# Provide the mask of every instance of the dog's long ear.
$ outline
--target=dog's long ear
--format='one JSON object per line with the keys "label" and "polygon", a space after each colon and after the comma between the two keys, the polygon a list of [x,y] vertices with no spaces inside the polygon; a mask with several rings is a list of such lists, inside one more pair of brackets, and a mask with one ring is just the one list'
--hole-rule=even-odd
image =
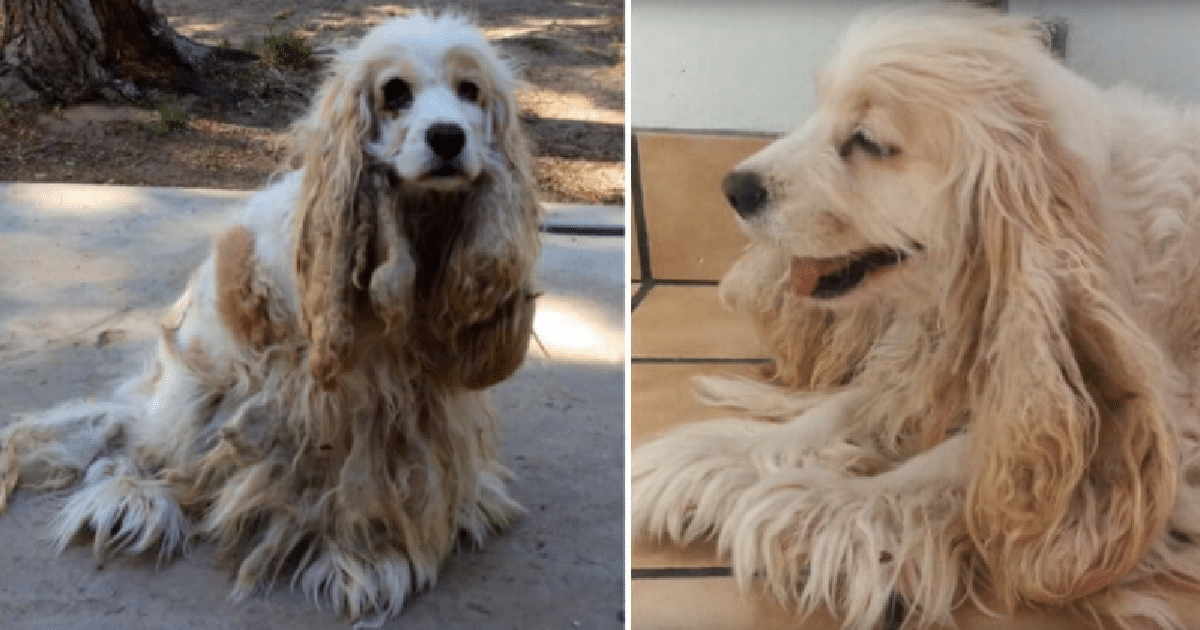
{"label": "dog's long ear", "polygon": [[960,339],[969,374],[975,450],[973,480],[968,492],[966,516],[969,531],[990,571],[997,595],[1010,606],[1021,600],[1062,604],[1105,588],[1136,565],[1166,524],[1178,482],[1174,438],[1166,411],[1165,360],[1133,323],[1109,263],[1111,255],[1099,223],[1096,181],[1081,158],[1067,149],[1048,112],[1027,85],[990,97],[988,106],[1008,108],[998,116],[975,126],[974,137],[956,143],[976,152],[959,160],[957,237],[951,239],[962,244],[945,308],[947,338]]}
{"label": "dog's long ear", "polygon": [[538,225],[541,212],[532,171],[532,156],[517,114],[516,81],[512,70],[489,51],[484,51],[481,58],[489,83],[485,104],[485,170],[460,211],[468,220],[463,237],[470,246],[451,248],[439,270],[439,289],[425,304],[431,320],[441,323],[431,334],[444,346],[448,359],[433,371],[449,380],[475,388],[485,387],[506,378],[522,364],[530,336],[537,292],[535,275],[540,248]]}
{"label": "dog's long ear", "polygon": [[531,150],[519,119],[519,106],[516,95],[521,83],[511,62],[488,54],[485,62],[492,83],[487,102],[486,140],[508,163],[507,168],[517,180],[518,188],[534,190]]}
{"label": "dog's long ear", "polygon": [[365,146],[372,121],[371,97],[364,64],[338,60],[338,68],[317,94],[314,109],[294,127],[293,163],[303,168],[303,181],[294,222],[294,259],[302,329],[308,340],[309,367],[316,381],[327,389],[331,388],[337,376],[350,366],[353,340],[353,289],[362,287],[372,229],[373,211],[356,203],[362,176]]}

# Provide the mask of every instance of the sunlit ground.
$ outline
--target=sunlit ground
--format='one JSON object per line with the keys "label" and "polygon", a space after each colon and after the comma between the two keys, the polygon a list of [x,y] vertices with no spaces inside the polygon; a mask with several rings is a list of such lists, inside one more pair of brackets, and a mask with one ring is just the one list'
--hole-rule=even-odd
{"label": "sunlit ground", "polygon": [[568,299],[546,294],[541,300],[534,322],[535,333],[551,359],[583,360],[588,361],[622,361],[624,356],[624,330],[606,325],[600,314],[592,311],[586,305],[574,304]]}

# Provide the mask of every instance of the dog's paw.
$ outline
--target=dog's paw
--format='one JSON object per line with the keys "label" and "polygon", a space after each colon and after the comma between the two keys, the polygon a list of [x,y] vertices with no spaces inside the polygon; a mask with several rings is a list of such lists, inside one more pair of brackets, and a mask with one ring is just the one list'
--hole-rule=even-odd
{"label": "dog's paw", "polygon": [[[914,617],[913,627],[953,626],[952,611],[965,595],[963,585],[970,583],[971,551],[961,518],[963,489],[939,485],[907,485],[888,488],[877,479],[851,477],[832,471],[812,467],[779,471],[740,493],[716,539],[718,553],[728,558],[735,579],[743,589],[755,584],[802,616],[821,610],[833,611],[845,628],[879,627],[900,614]],[[908,604],[898,610],[897,601]]]}
{"label": "dog's paw", "polygon": [[398,554],[369,557],[365,555],[347,552],[334,545],[326,543],[315,549],[310,561],[298,569],[293,577],[292,584],[319,606],[369,626],[370,620],[391,617],[399,614],[412,590],[433,581],[431,574],[414,584],[414,566],[408,559]]}
{"label": "dog's paw", "polygon": [[72,494],[50,523],[52,542],[60,552],[81,532],[91,531],[93,538],[93,548],[98,562],[117,552],[140,554],[156,548],[159,561],[166,559],[185,549],[190,536],[190,526],[180,507],[163,482],[142,477],[133,462],[123,458],[102,458],[93,463],[86,472],[81,486]]}
{"label": "dog's paw", "polygon": [[476,546],[481,546],[488,535],[509,528],[525,510],[509,494],[505,483],[511,476],[511,472],[494,462],[479,473],[478,498],[459,510],[459,533]]}
{"label": "dog's paw", "polygon": [[685,429],[673,432],[639,446],[632,454],[631,487],[631,528],[633,536],[651,540],[666,539],[676,543],[686,544],[706,537],[718,530],[729,517],[733,502],[742,491],[759,480],[760,472],[751,454],[752,438],[766,424],[735,420],[713,420],[688,425]]}

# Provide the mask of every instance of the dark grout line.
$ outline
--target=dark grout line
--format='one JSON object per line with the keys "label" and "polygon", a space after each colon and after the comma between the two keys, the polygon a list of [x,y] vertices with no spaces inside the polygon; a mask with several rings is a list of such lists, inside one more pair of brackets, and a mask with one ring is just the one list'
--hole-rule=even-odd
{"label": "dark grout line", "polygon": [[539,231],[543,233],[562,235],[589,236],[614,237],[622,237],[626,234],[623,226],[572,225],[550,224],[544,224],[539,226]]}
{"label": "dark grout line", "polygon": [[650,291],[655,286],[655,282],[652,279],[648,281],[641,281],[637,292],[631,297],[630,306],[630,313],[634,312]]}
{"label": "dark grout line", "polygon": [[691,286],[714,287],[719,285],[720,281],[718,280],[679,279],[668,279],[654,278],[655,285],[670,286]]}
{"label": "dark grout line", "polygon": [[639,148],[636,134],[631,134],[630,156],[632,210],[634,225],[638,239],[638,247],[640,274],[643,281],[648,283],[652,286],[654,282],[651,263],[648,230],[643,203],[643,198],[640,174]]}
{"label": "dark grout line", "polygon": [[771,360],[767,358],[739,358],[717,357],[631,357],[631,364],[737,364],[758,365],[770,363]]}
{"label": "dark grout line", "polygon": [[709,566],[711,567],[675,567],[653,568],[636,568],[631,570],[631,579],[635,580],[644,579],[664,579],[697,578],[732,577],[731,567]]}

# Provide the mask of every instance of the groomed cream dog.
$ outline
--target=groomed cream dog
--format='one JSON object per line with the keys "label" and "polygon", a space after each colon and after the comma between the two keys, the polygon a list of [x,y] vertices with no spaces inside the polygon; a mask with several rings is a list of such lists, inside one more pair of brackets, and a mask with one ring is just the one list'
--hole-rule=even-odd
{"label": "groomed cream dog", "polygon": [[799,129],[744,161],[725,179],[724,190],[752,240],[747,252],[721,283],[724,301],[754,317],[774,359],[773,381],[702,380],[701,392],[712,403],[736,406],[760,420],[730,419],[690,424],[635,449],[632,470],[632,527],[635,536],[685,542],[713,538],[743,587],[754,581],[803,614],[827,607],[849,628],[876,628],[897,599],[907,604],[907,628],[950,626],[954,610],[971,601],[998,611],[1027,606],[1067,608],[1092,625],[1173,628],[1180,622],[1162,597],[1163,588],[1200,589],[1200,449],[1200,116],[1130,89],[1101,90],[1056,62],[1043,48],[1040,30],[1031,22],[984,11],[946,8],[886,13],[858,21],[817,83],[816,111]]}
{"label": "groomed cream dog", "polygon": [[509,474],[496,456],[497,426],[482,390],[510,376],[523,362],[533,321],[539,216],[528,151],[517,120],[514,73],[476,29],[460,17],[418,15],[383,23],[337,58],[308,115],[294,126],[293,170],[252,198],[223,231],[165,322],[154,364],[105,403],[79,402],[14,422],[0,432],[0,508],[17,485],[63,487],[80,480],[50,527],[58,548],[89,531],[98,557],[120,551],[173,556],[194,539],[212,540],[236,570],[235,596],[242,597],[288,580],[318,603],[353,619],[395,615],[410,592],[429,586],[461,534],[477,544],[521,511],[504,487]]}

